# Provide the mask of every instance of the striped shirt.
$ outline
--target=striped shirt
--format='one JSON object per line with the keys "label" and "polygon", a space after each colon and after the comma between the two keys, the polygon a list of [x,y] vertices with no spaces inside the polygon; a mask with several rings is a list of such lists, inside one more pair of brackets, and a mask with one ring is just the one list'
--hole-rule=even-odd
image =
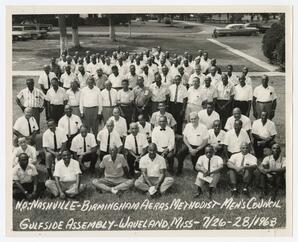
{"label": "striped shirt", "polygon": [[39,108],[43,106],[45,97],[44,93],[39,89],[35,88],[34,88],[32,92],[30,92],[29,88],[24,88],[26,89],[21,90],[17,96],[18,99],[23,99],[23,106],[26,107],[35,108]]}

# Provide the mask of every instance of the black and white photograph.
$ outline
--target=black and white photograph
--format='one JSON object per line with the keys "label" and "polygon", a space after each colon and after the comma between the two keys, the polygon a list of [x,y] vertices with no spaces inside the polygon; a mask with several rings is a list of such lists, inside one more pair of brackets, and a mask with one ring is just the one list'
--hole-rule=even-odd
{"label": "black and white photograph", "polygon": [[51,8],[19,7],[9,8],[7,36],[11,55],[6,61],[12,75],[7,78],[9,123],[6,130],[9,143],[6,165],[9,182],[7,210],[11,211],[8,228],[10,234],[58,232],[95,232],[94,236],[101,236],[103,232],[146,232],[150,231],[197,232],[216,230],[219,234],[230,229],[234,232],[256,231],[269,235],[288,234],[291,228],[292,148],[291,121],[292,117],[291,62],[291,44],[288,40],[292,30],[290,8],[285,6],[270,10],[270,6],[254,9],[241,7],[238,11],[221,8],[204,9],[199,6],[185,10],[177,8],[167,11],[166,7],[153,9],[108,11],[103,7],[75,8],[71,11],[66,7],[55,11]]}

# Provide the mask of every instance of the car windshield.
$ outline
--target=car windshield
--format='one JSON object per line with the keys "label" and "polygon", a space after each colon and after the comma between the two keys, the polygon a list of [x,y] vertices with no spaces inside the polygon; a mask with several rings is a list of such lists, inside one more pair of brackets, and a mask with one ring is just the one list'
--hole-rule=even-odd
{"label": "car windshield", "polygon": [[23,27],[13,27],[13,29],[11,30],[16,31],[23,31]]}

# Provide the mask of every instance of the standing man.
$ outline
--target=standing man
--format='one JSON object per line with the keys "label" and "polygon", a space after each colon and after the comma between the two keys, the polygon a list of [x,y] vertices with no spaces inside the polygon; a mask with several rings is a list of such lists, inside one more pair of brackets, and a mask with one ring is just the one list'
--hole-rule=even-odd
{"label": "standing man", "polygon": [[217,73],[217,67],[215,66],[213,66],[209,68],[210,72],[207,76],[211,78],[211,85],[213,85],[216,89],[217,87],[217,85],[222,82],[221,77],[221,75]]}
{"label": "standing man", "polygon": [[152,83],[153,83],[155,78],[154,79],[154,74],[150,72],[149,73],[149,69],[147,65],[146,65],[142,67],[143,73],[140,75],[142,76],[144,80],[144,84],[146,87],[150,87]]}
{"label": "standing man", "polygon": [[47,171],[47,178],[51,179],[53,178],[52,173],[53,166],[53,162],[55,162],[55,159],[60,159],[60,156],[61,152],[65,150],[66,148],[67,137],[64,131],[58,127],[56,129],[56,124],[54,120],[50,120],[47,122],[48,128],[45,132],[44,131],[42,142],[45,152],[45,160]]}
{"label": "standing man", "polygon": [[132,89],[136,87],[137,85],[138,74],[137,76],[136,71],[135,65],[131,64],[129,68],[129,73],[127,74],[125,79],[127,79],[129,83],[129,88]]}
{"label": "standing man", "polygon": [[200,65],[196,65],[195,68],[195,72],[190,76],[188,85],[191,86],[193,85],[194,78],[198,78],[200,83],[200,86],[203,86],[204,85],[204,81],[206,77],[205,75],[201,73],[201,69]]}
{"label": "standing man", "polygon": [[72,141],[70,149],[73,153],[73,155],[74,159],[78,161],[83,172],[87,169],[84,163],[89,161],[91,162],[90,166],[90,170],[93,174],[95,171],[95,165],[97,161],[97,145],[96,140],[94,134],[90,133],[88,133],[88,129],[84,126],[80,126],[80,133],[75,136]]}
{"label": "standing man", "polygon": [[142,174],[135,182],[135,187],[140,190],[144,192],[148,192],[149,196],[154,196],[159,193],[164,194],[173,184],[175,180],[171,177],[166,177],[165,172],[166,174],[166,164],[165,160],[161,155],[157,154],[157,145],[153,143],[148,146],[148,153],[140,159],[140,167]]}
{"label": "standing man", "polygon": [[159,126],[155,127],[152,132],[152,143],[156,144],[158,154],[165,158],[167,160],[169,167],[169,172],[173,173],[174,171],[174,160],[175,138],[175,134],[172,128],[170,128],[167,124],[167,119],[165,116],[161,116],[159,120]]}
{"label": "standing man", "polygon": [[80,107],[81,119],[82,117],[84,123],[87,127],[89,132],[92,130],[93,134],[96,136],[98,132],[98,126],[101,119],[102,105],[102,98],[101,93],[98,87],[95,86],[94,79],[92,76],[91,78],[89,78],[87,82],[87,86],[85,87],[81,90],[80,103]]}
{"label": "standing man", "polygon": [[226,74],[222,74],[221,77],[221,82],[217,85],[216,90],[217,88],[217,97],[215,109],[216,111],[220,116],[222,122],[223,128],[225,125],[227,120],[232,114],[233,105],[234,93],[234,85],[228,81],[228,75]]}
{"label": "standing man", "polygon": [[117,66],[115,65],[111,67],[112,71],[112,74],[110,74],[108,79],[111,83],[113,88],[117,90],[120,90],[122,87],[122,81],[124,78],[123,76],[119,74],[119,71]]}
{"label": "standing man", "polygon": [[103,73],[103,69],[101,68],[99,68],[96,72],[96,76],[94,77],[95,79],[96,86],[101,90],[103,90],[105,87],[105,83],[108,79],[107,75]]}
{"label": "standing man", "polygon": [[215,87],[211,85],[211,77],[207,76],[204,81],[206,85],[202,86],[202,91],[205,93],[206,97],[208,103],[213,102],[213,104],[216,104],[217,100],[217,91]]}
{"label": "standing man", "polygon": [[249,197],[249,192],[248,188],[251,182],[252,175],[254,170],[257,166],[257,158],[248,152],[250,147],[249,143],[243,142],[241,144],[241,152],[236,154],[233,154],[230,158],[227,163],[227,167],[229,168],[229,173],[230,181],[232,185],[232,195],[236,195],[238,193],[239,185],[239,180],[242,180],[244,184],[242,191],[243,193]]}
{"label": "standing man", "polygon": [[174,80],[174,84],[173,84],[169,86],[170,98],[170,106],[169,108],[170,112],[173,116],[177,123],[177,133],[181,135],[182,133],[182,126],[183,124],[186,107],[187,101],[187,90],[185,86],[181,84],[181,77],[180,75],[176,75]]}
{"label": "standing man", "polygon": [[254,90],[253,95],[253,113],[255,118],[257,119],[261,117],[261,113],[265,110],[268,114],[268,117],[270,120],[274,118],[275,114],[275,111],[277,103],[277,98],[275,90],[273,87],[268,85],[269,79],[268,75],[263,75],[262,78],[262,85],[257,86]]}
{"label": "standing man", "polygon": [[238,77],[237,76],[233,74],[233,66],[231,65],[227,65],[227,70],[228,82],[230,83],[234,86],[238,85],[239,83]]}
{"label": "standing man", "polygon": [[242,113],[248,117],[249,117],[251,108],[251,104],[253,96],[252,92],[252,88],[251,86],[246,84],[246,80],[243,76],[239,78],[239,85],[236,85],[234,89],[234,108],[236,107],[240,108],[241,112]]}
{"label": "standing man", "polygon": [[108,119],[111,120],[114,122],[115,129],[118,133],[120,136],[122,141],[124,141],[126,136],[127,136],[127,126],[125,118],[121,117],[120,115],[120,111],[118,107],[116,107],[113,109],[112,116]]}
{"label": "standing man", "polygon": [[139,132],[139,127],[137,123],[131,123],[130,125],[130,129],[131,133],[126,137],[124,147],[126,151],[129,170],[130,175],[133,177],[135,174],[135,170],[139,170],[139,162],[141,157],[146,154],[148,146],[147,136],[146,135]]}
{"label": "standing man", "polygon": [[196,165],[196,169],[198,172],[195,184],[197,187],[197,194],[195,194],[195,197],[199,197],[203,192],[202,189],[204,184],[208,182],[209,188],[209,199],[211,199],[218,182],[220,178],[220,173],[223,167],[223,162],[222,158],[216,155],[214,155],[214,151],[213,146],[209,145],[205,147],[205,155],[200,156],[197,161]]}
{"label": "standing man", "polygon": [[133,186],[133,179],[129,179],[128,166],[127,162],[122,154],[118,154],[118,149],[116,146],[112,146],[109,151],[108,155],[104,156],[102,162],[100,163],[99,176],[100,177],[104,174],[104,178],[102,178],[96,178],[92,180],[93,187],[94,186],[101,191],[111,192],[111,193],[120,195],[127,190]]}
{"label": "standing man", "polygon": [[193,112],[191,113],[190,114],[190,123],[187,123],[184,129],[183,134],[183,142],[181,150],[178,152],[177,156],[178,160],[178,164],[177,175],[181,175],[183,170],[184,160],[187,155],[190,154],[194,170],[195,170],[195,167],[198,157],[204,154],[204,150],[206,145],[207,145],[208,139],[208,131],[205,125],[201,123],[199,123],[199,118],[197,112]]}
{"label": "standing man", "polygon": [[85,72],[85,70],[84,66],[79,66],[78,70],[79,72],[77,76],[77,77],[80,87],[81,88],[85,87],[87,85],[87,81],[91,76],[91,74],[87,72]]}
{"label": "standing man", "polygon": [[65,115],[62,117],[61,118],[58,123],[58,127],[62,129],[66,134],[68,139],[67,142],[67,146],[66,144],[67,149],[69,149],[71,145],[72,141],[73,138],[77,135],[82,124],[80,117],[76,115],[72,114],[72,110],[71,106],[67,105],[66,105],[64,109]]}
{"label": "standing man", "polygon": [[80,111],[79,107],[80,101],[80,94],[81,92],[79,88],[79,84],[77,81],[73,81],[71,84],[71,88],[66,91],[67,101],[68,99],[67,103],[72,109],[72,113],[78,116],[80,116]]}
{"label": "standing man", "polygon": [[159,122],[160,118],[161,117],[165,116],[167,119],[167,125],[173,129],[175,132],[177,124],[177,123],[172,114],[167,112],[166,111],[166,107],[165,103],[160,102],[158,106],[159,111],[154,112],[151,117],[150,122],[153,128],[159,126]]}
{"label": "standing man", "polygon": [[224,150],[223,143],[224,145],[225,136],[226,132],[225,131],[221,129],[221,124],[220,120],[215,120],[213,123],[212,129],[209,129],[208,132],[209,137],[208,138],[208,144],[209,144],[213,147],[215,154],[219,156],[224,157]]}
{"label": "standing man", "polygon": [[72,72],[71,71],[71,67],[72,66],[68,65],[65,68],[65,72],[61,75],[60,82],[63,84],[63,88],[67,90],[70,88],[71,84],[71,82],[75,81],[77,80],[77,76]]}
{"label": "standing man", "polygon": [[51,59],[50,67],[50,71],[54,73],[59,80],[61,75],[61,70],[60,66],[56,63],[56,59],[57,58],[53,57]]}
{"label": "standing man", "polygon": [[72,198],[76,196],[84,190],[85,190],[86,186],[85,184],[81,184],[81,172],[79,162],[71,158],[71,154],[68,150],[64,150],[62,154],[62,159],[57,162],[55,166],[54,176],[56,180],[47,180],[45,184],[48,190],[56,197],[60,196],[60,199],[65,199],[67,196]]}
{"label": "standing man", "polygon": [[250,133],[251,127],[251,123],[250,119],[246,116],[242,114],[240,108],[234,108],[233,111],[233,115],[230,117],[228,119],[224,128],[227,132],[228,131],[234,128],[234,124],[236,120],[241,120],[243,125],[242,126],[243,129],[249,133]]}
{"label": "standing man", "polygon": [[43,111],[45,103],[45,96],[43,92],[39,89],[34,87],[34,80],[32,79],[27,79],[26,82],[27,88],[21,90],[17,96],[16,98],[16,102],[20,108],[24,111],[26,107],[31,108],[32,114],[32,115],[35,119],[39,127],[40,121],[40,113]]}
{"label": "standing man", "polygon": [[102,100],[102,115],[104,123],[106,123],[108,119],[112,116],[113,112],[114,109],[117,104],[117,93],[116,89],[112,88],[112,84],[111,81],[107,80],[105,84],[105,90],[104,88],[101,92]]}
{"label": "standing man", "polygon": [[205,125],[208,130],[212,128],[213,124],[213,123],[215,120],[219,120],[220,118],[219,114],[215,111],[214,112],[214,107],[212,101],[211,103],[207,103],[206,108],[207,109],[204,109],[199,112],[198,111],[198,116],[201,123]]}
{"label": "standing man", "polygon": [[59,120],[64,114],[64,107],[67,102],[67,98],[65,90],[58,85],[58,80],[57,78],[53,78],[51,81],[52,86],[47,92],[46,96],[46,100],[49,106],[49,117],[54,120],[56,124],[57,124]]}
{"label": "standing man", "polygon": [[137,125],[138,123],[139,132],[145,135],[146,135],[148,142],[151,143],[152,131],[152,127],[150,123],[146,121],[143,115],[142,114],[138,116],[138,120]]}

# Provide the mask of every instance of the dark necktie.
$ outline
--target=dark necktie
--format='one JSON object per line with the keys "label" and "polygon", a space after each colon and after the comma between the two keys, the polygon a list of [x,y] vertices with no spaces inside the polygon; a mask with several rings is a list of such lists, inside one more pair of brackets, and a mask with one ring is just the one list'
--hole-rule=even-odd
{"label": "dark necktie", "polygon": [[108,133],[107,147],[107,152],[109,152],[110,146],[110,133]]}
{"label": "dark necktie", "polygon": [[241,166],[244,166],[245,156],[246,155],[243,155],[241,163]]}
{"label": "dark necktie", "polygon": [[208,172],[210,172],[210,165],[211,161],[210,163],[211,159],[210,157],[208,160]]}
{"label": "dark necktie", "polygon": [[49,74],[47,74],[48,88],[49,90],[50,88],[50,84],[51,86]]}
{"label": "dark necktie", "polygon": [[83,140],[84,142],[84,150],[82,151],[86,152],[87,150],[86,144],[86,140],[84,136]]}
{"label": "dark necktie", "polygon": [[135,135],[134,138],[135,142],[136,154],[139,155],[138,146],[137,142],[137,138]]}
{"label": "dark necktie", "polygon": [[29,137],[32,133],[32,131],[29,119],[27,119],[29,132]]}
{"label": "dark necktie", "polygon": [[108,90],[109,96],[110,107],[112,107],[112,103],[111,94],[110,90]]}
{"label": "dark necktie", "polygon": [[177,103],[178,91],[178,85],[176,85],[176,89],[175,93],[174,102]]}
{"label": "dark necktie", "polygon": [[54,151],[57,151],[57,141],[56,134],[54,131]]}

